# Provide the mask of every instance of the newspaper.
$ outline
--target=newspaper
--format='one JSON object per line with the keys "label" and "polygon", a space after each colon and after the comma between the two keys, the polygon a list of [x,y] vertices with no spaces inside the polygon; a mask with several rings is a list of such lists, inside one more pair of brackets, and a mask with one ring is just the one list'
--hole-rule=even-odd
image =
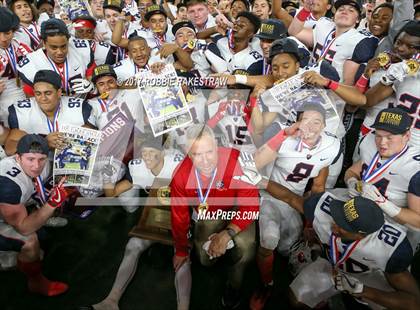
{"label": "newspaper", "polygon": [[172,65],[166,65],[160,74],[155,74],[150,71],[145,71],[139,72],[136,76],[139,82],[138,85],[140,95],[153,133],[155,137],[159,136],[163,134],[188,125],[192,122],[192,117],[177,76],[175,69]]}
{"label": "newspaper", "polygon": [[102,129],[102,138],[97,153],[91,176],[91,181],[89,186],[80,186],[79,191],[83,197],[95,198],[103,194],[104,182],[104,171],[106,171],[105,178],[106,176],[109,183],[115,184],[124,176],[126,169],[122,161],[126,153],[130,151],[129,142],[134,125],[134,120],[131,116],[127,117],[124,113],[118,112]]}
{"label": "newspaper", "polygon": [[89,185],[95,161],[97,151],[101,138],[102,133],[99,131],[71,125],[64,124],[60,126],[60,131],[63,135],[64,141],[64,147],[55,150],[54,159],[53,176],[54,184],[58,183],[62,177],[66,176],[65,186],[76,186]]}
{"label": "newspaper", "polygon": [[298,112],[303,104],[311,102],[319,104],[326,110],[326,126],[325,130],[339,137],[344,136],[344,129],[342,125],[341,118],[344,111],[345,102],[336,95],[330,90],[309,86],[303,81],[302,74],[298,74],[276,85],[263,93],[260,97],[260,104],[263,106],[262,111],[266,110],[278,113],[281,125],[285,127],[296,121]]}
{"label": "newspaper", "polygon": [[70,20],[72,20],[79,16],[93,16],[91,9],[88,3],[88,1],[84,0],[58,0],[58,3],[62,11],[66,13]]}

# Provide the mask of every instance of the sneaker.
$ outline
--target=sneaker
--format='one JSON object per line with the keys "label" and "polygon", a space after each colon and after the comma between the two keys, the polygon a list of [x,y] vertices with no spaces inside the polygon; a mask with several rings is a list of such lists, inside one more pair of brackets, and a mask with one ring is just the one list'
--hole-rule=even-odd
{"label": "sneaker", "polygon": [[12,270],[16,268],[18,252],[10,251],[0,251],[0,271],[3,271]]}
{"label": "sneaker", "polygon": [[253,294],[250,301],[250,305],[249,305],[251,310],[258,310],[263,309],[265,305],[271,296],[273,288],[273,285],[265,285],[261,284],[256,290]]}
{"label": "sneaker", "polygon": [[239,289],[235,289],[229,285],[227,285],[223,295],[222,298],[222,304],[225,309],[233,309],[237,308],[240,304],[240,300],[241,298]]}
{"label": "sneaker", "polygon": [[60,217],[50,217],[47,221],[44,226],[49,227],[63,227],[67,225],[68,224],[68,220],[66,218]]}

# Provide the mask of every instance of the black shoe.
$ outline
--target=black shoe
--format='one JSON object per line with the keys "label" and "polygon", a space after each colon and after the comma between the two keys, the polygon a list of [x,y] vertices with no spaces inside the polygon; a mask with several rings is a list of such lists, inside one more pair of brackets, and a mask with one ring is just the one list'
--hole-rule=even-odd
{"label": "black shoe", "polygon": [[240,304],[240,300],[241,298],[240,294],[240,290],[232,288],[230,285],[227,285],[225,289],[224,293],[222,297],[222,305],[227,309],[233,309],[237,308]]}

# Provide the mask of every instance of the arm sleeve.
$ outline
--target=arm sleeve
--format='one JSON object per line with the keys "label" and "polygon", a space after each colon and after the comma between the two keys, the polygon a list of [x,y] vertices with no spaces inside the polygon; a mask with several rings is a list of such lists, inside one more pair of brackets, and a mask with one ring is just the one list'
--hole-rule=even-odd
{"label": "arm sleeve", "polygon": [[181,164],[176,171],[173,176],[172,181],[170,186],[171,190],[171,218],[172,232],[175,248],[175,254],[178,256],[188,256],[188,240],[187,236],[190,224],[190,218],[188,202],[186,197],[185,184],[187,180],[183,180],[184,178],[183,168],[185,165]]}
{"label": "arm sleeve", "polygon": [[369,37],[362,39],[356,46],[353,52],[353,54],[350,60],[359,64],[368,62],[374,56],[376,48],[377,48],[378,44],[378,39],[374,37]]}
{"label": "arm sleeve", "polygon": [[312,195],[306,199],[305,198],[304,205],[304,214],[305,218],[307,221],[312,223],[314,219],[314,215],[316,206],[317,205],[319,200],[324,193],[318,193]]}
{"label": "arm sleeve", "polygon": [[320,71],[320,75],[333,81],[339,82],[341,80],[337,71],[330,63],[326,61],[322,61],[319,69]]}
{"label": "arm sleeve", "polygon": [[409,185],[408,192],[420,197],[420,171],[418,171],[411,179],[409,183]]}
{"label": "arm sleeve", "polygon": [[15,204],[19,204],[22,194],[22,192],[20,188],[15,182],[8,178],[3,176],[0,176],[0,203]]}
{"label": "arm sleeve", "polygon": [[246,71],[251,75],[260,75],[262,73],[263,69],[263,60],[260,60],[254,63],[250,66],[248,67]]}
{"label": "arm sleeve", "polygon": [[17,118],[16,109],[14,105],[10,105],[8,109],[9,114],[8,118],[9,128],[12,129],[19,129],[18,119]]}
{"label": "arm sleeve", "polygon": [[407,238],[405,238],[399,245],[395,250],[390,258],[387,263],[385,268],[385,272],[390,273],[399,273],[405,271],[410,265],[412,261],[413,255],[413,250]]}

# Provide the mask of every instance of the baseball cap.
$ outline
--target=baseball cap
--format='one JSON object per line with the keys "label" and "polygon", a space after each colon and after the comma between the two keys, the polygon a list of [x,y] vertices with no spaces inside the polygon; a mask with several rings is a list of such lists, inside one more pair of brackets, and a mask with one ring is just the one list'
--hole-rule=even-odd
{"label": "baseball cap", "polygon": [[9,9],[5,7],[0,7],[0,32],[7,32],[13,29],[17,30],[19,25],[20,21],[17,15]]}
{"label": "baseball cap", "polygon": [[49,149],[47,139],[39,135],[35,134],[27,134],[20,139],[17,145],[17,154],[32,153],[38,153],[48,155],[49,153]]}
{"label": "baseball cap", "polygon": [[93,71],[92,78],[92,82],[95,83],[100,77],[107,76],[111,76],[117,79],[117,76],[112,66],[111,66],[107,64],[103,64],[96,67],[95,68]]}
{"label": "baseball cap", "polygon": [[259,33],[255,36],[261,39],[272,40],[280,39],[281,38],[287,36],[287,29],[283,22],[275,19],[268,19],[261,22],[261,27],[260,25]]}
{"label": "baseball cap", "polygon": [[282,4],[282,8],[288,8],[286,7],[291,6],[297,9],[299,8],[299,2],[297,1],[283,1]]}
{"label": "baseball cap", "polygon": [[62,86],[62,82],[61,78],[57,72],[50,70],[40,70],[35,74],[33,84],[35,84],[38,82],[45,82],[53,85],[56,89],[60,89]]}
{"label": "baseball cap", "polygon": [[291,39],[287,38],[283,38],[274,41],[270,49],[269,57],[269,61],[271,64],[272,59],[277,55],[283,53],[293,54],[296,58],[298,60],[300,60],[300,55],[298,46],[296,42]]}
{"label": "baseball cap", "polygon": [[103,4],[103,9],[107,9],[106,8],[115,10],[121,13],[122,12],[123,4],[121,0],[105,0]]}
{"label": "baseball cap", "polygon": [[412,122],[412,118],[404,111],[398,108],[388,108],[380,111],[377,116],[374,123],[371,127],[377,129],[383,130],[391,133],[396,135],[405,133],[410,129]]}
{"label": "baseball cap", "polygon": [[153,4],[155,5],[151,5],[146,8],[146,12],[144,17],[147,22],[151,17],[152,15],[157,14],[163,14],[166,18],[167,16],[167,15],[163,7],[159,5]]}
{"label": "baseball cap", "polygon": [[343,229],[347,231],[355,233],[370,234],[376,231],[384,225],[384,216],[383,212],[375,202],[369,199],[363,197],[357,196],[345,202],[338,200],[331,200],[330,207],[331,215],[335,223]]}
{"label": "baseball cap", "polygon": [[[6,0],[6,5],[9,7],[15,2],[19,0]],[[31,4],[34,2],[31,0],[23,0],[29,4]]]}
{"label": "baseball cap", "polygon": [[81,15],[74,18],[73,18],[72,22],[75,29],[86,28],[95,28],[97,24],[96,20],[91,16],[89,15]]}
{"label": "baseball cap", "polygon": [[175,35],[178,30],[185,27],[192,29],[194,32],[195,33],[196,31],[194,26],[191,21],[180,21],[173,25],[172,30],[173,35]]}
{"label": "baseball cap", "polygon": [[337,0],[334,4],[334,6],[336,10],[340,7],[344,5],[348,5],[352,6],[356,9],[357,9],[360,15],[362,8],[362,6],[359,0]]}
{"label": "baseball cap", "polygon": [[254,33],[257,33],[260,28],[261,24],[261,22],[260,18],[253,13],[246,11],[242,11],[244,12],[240,12],[237,16],[237,20],[240,17],[244,17],[249,20],[249,21],[254,27]]}
{"label": "baseball cap", "polygon": [[68,37],[69,38],[70,37],[68,29],[66,25],[62,20],[55,18],[50,18],[42,23],[41,26],[41,37],[44,41],[48,36],[60,35],[64,35]]}
{"label": "baseball cap", "polygon": [[36,2],[36,8],[39,9],[41,5],[45,3],[49,4],[53,7],[55,7],[55,1],[53,0],[39,0],[37,1]]}

